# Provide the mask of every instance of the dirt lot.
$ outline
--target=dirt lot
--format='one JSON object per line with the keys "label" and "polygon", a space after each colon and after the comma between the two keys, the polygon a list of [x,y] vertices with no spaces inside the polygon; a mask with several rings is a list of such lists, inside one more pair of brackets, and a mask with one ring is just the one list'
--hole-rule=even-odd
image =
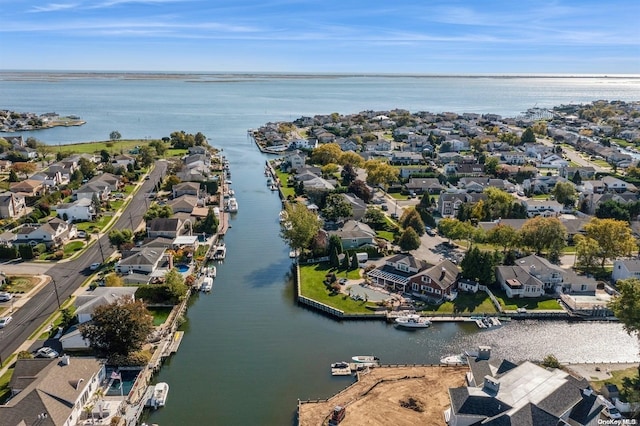
{"label": "dirt lot", "polygon": [[[332,397],[326,402],[301,403],[299,407],[299,426],[314,426],[327,425],[331,413],[336,405],[346,406],[346,417],[339,425],[344,426],[380,425],[413,426],[417,424],[440,425],[445,426],[443,412],[449,405],[448,388],[464,386],[464,374],[468,371],[468,367],[418,366],[414,367],[381,367],[373,369],[367,374],[361,374],[359,381],[342,392]],[[400,402],[408,400],[412,397],[423,411],[402,407]]]}

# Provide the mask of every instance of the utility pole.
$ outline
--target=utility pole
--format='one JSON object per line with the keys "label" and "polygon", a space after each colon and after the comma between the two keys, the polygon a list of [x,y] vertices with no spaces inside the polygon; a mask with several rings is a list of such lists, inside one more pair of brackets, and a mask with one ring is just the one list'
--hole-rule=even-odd
{"label": "utility pole", "polygon": [[103,251],[103,249],[101,243],[101,237],[99,233],[98,236],[98,243],[101,256],[103,265],[105,262],[105,257]]}
{"label": "utility pole", "polygon": [[54,289],[58,306],[58,309],[62,308],[61,307],[57,286],[55,279],[52,279],[52,281],[54,285]]}

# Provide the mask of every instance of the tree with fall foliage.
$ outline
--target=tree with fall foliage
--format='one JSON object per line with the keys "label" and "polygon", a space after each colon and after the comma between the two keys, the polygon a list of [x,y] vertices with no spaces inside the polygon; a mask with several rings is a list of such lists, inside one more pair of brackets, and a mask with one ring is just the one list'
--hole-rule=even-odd
{"label": "tree with fall foliage", "polygon": [[599,247],[599,257],[601,261],[601,267],[604,269],[605,264],[608,259],[612,260],[622,256],[630,256],[633,251],[637,249],[637,244],[636,240],[633,236],[630,226],[626,221],[611,219],[604,219],[594,218],[584,226],[586,237],[591,238],[596,241]]}

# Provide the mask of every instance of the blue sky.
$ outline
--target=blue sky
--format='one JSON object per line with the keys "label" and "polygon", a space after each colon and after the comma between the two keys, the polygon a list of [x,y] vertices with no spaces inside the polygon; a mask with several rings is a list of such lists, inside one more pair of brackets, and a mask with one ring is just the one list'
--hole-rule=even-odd
{"label": "blue sky", "polygon": [[436,74],[509,73],[640,74],[640,0],[521,1],[360,0],[324,1],[265,0],[0,0],[0,69],[50,70],[194,71],[414,73]]}

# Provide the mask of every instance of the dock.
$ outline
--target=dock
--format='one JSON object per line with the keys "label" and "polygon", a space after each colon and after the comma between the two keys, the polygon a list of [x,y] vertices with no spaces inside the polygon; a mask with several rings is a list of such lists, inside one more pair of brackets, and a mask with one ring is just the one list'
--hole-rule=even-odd
{"label": "dock", "polygon": [[176,353],[182,340],[184,336],[184,331],[176,331],[173,336],[168,348],[168,354],[172,354]]}

